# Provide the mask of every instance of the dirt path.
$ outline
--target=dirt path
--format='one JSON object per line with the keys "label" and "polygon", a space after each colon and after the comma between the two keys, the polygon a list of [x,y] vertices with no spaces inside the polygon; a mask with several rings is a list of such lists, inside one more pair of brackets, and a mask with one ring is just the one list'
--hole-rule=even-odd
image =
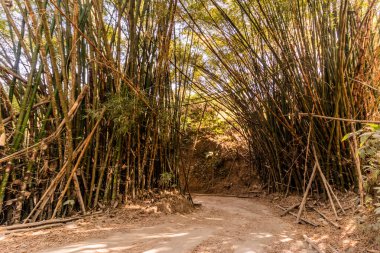
{"label": "dirt path", "polygon": [[133,227],[123,231],[116,232],[106,237],[87,240],[58,248],[48,250],[43,252],[67,253],[74,252],[144,252],[148,253],[169,252],[284,252],[310,252],[299,235],[295,233],[295,227],[282,219],[278,218],[278,214],[272,213],[271,208],[257,200],[225,197],[205,196],[196,196],[195,201],[202,204],[201,210],[185,215],[171,215],[158,217],[154,226]]}

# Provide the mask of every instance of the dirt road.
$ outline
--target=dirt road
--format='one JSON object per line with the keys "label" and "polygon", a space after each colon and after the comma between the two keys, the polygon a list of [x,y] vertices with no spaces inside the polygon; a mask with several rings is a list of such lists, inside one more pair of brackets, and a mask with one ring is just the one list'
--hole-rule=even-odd
{"label": "dirt road", "polygon": [[204,196],[196,196],[195,201],[202,204],[202,209],[187,215],[170,215],[158,217],[157,225],[131,228],[125,231],[117,232],[105,238],[99,239],[95,238],[42,252],[68,253],[73,252],[143,252],[147,253],[170,252],[293,252],[311,252],[296,232],[294,224],[288,223],[274,214],[270,207],[254,199],[247,199],[226,197]]}

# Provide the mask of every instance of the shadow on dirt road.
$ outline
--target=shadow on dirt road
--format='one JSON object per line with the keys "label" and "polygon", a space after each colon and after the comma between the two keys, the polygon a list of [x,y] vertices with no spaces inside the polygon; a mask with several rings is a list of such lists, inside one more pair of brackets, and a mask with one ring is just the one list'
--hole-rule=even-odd
{"label": "shadow on dirt road", "polygon": [[295,232],[294,226],[281,219],[266,205],[255,199],[244,199],[229,197],[203,196],[196,196],[195,201],[202,204],[201,210],[185,215],[175,215],[163,216],[161,224],[150,227],[134,228],[124,232],[118,232],[109,237],[101,239],[96,238],[50,250],[44,252],[66,253],[79,252],[87,253],[92,252],[143,252],[148,253],[171,252],[294,252],[311,252]]}

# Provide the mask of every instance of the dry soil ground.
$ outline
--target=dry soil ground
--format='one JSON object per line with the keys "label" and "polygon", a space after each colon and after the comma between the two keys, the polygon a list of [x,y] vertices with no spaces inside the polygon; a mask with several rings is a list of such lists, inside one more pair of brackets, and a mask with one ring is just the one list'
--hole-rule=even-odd
{"label": "dry soil ground", "polygon": [[137,211],[131,216],[127,215],[123,217],[112,215],[88,218],[62,227],[20,234],[2,236],[0,243],[0,252],[87,252],[144,252],[148,253],[169,252],[313,252],[303,240],[300,226],[288,220],[279,217],[279,213],[268,203],[257,198],[252,199],[227,197],[207,196],[196,196],[195,201],[202,204],[201,208],[187,214],[170,214],[148,213]]}

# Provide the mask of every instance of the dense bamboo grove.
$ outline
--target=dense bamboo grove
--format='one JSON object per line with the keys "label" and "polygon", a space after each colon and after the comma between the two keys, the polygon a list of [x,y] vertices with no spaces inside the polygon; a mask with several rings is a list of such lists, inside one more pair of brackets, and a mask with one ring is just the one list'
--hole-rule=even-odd
{"label": "dense bamboo grove", "polygon": [[[253,161],[268,189],[272,191],[304,191],[316,159],[312,152],[314,146],[328,182],[342,189],[357,186],[360,168],[356,156],[357,142],[342,142],[342,136],[359,128],[360,124],[345,122],[338,119],[315,117],[313,115],[347,119],[368,120],[375,119],[378,114],[379,100],[378,96],[380,76],[379,67],[380,48],[379,39],[379,1],[339,0],[317,1],[313,0],[257,1],[259,0],[209,1],[181,1],[182,17],[200,40],[198,48],[208,56],[194,66],[204,78],[198,80],[198,89],[205,94],[222,94],[214,98],[217,103],[231,111],[235,119],[244,130],[250,146]],[[323,189],[322,178],[316,178],[314,190]]]}
{"label": "dense bamboo grove", "polygon": [[[187,179],[188,167],[178,160],[188,152],[180,149],[182,136],[186,131],[186,117],[189,104],[203,102],[218,110],[224,109],[241,128],[249,144],[252,161],[270,191],[304,191],[317,158],[329,183],[343,189],[361,185],[360,162],[356,155],[358,141],[342,142],[343,135],[358,129],[362,125],[346,119],[373,120],[378,118],[380,69],[379,65],[380,49],[379,1],[341,0],[286,0],[282,1],[236,0],[129,0],[0,0],[0,203],[1,223],[16,223],[64,216],[79,211],[83,213],[96,208],[123,202],[146,195],[152,188],[179,186],[179,168],[184,170],[183,178]],[[314,190],[324,189],[322,177],[315,179]],[[199,94],[202,100],[191,102],[191,89]]]}
{"label": "dense bamboo grove", "polygon": [[165,180],[178,185],[178,147],[180,121],[179,106],[181,102],[180,81],[175,81],[176,76],[170,74],[171,44],[174,28],[174,16],[177,4],[175,0],[146,1],[142,0],[123,1],[91,0],[72,1],[66,0],[18,0],[10,1],[0,0],[0,92],[1,96],[0,133],[0,204],[1,222],[16,223],[26,219],[31,221],[68,215],[74,210],[84,213],[88,210],[138,197],[148,190],[162,186],[161,175],[166,175]]}

